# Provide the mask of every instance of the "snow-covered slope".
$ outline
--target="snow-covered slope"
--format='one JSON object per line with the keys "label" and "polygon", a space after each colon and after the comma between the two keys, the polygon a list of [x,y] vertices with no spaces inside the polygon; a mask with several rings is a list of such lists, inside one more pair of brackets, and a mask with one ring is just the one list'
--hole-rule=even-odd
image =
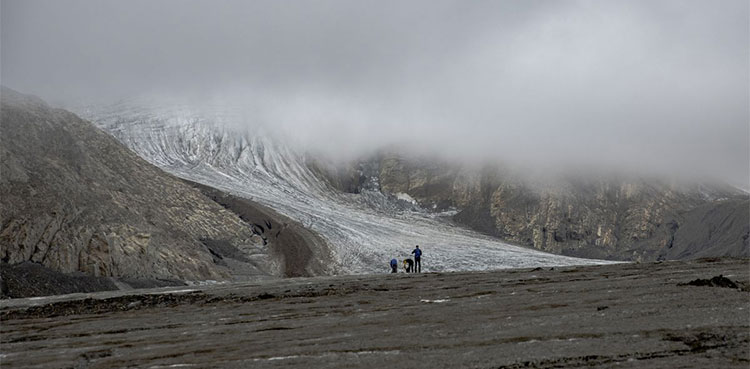
{"label": "snow-covered slope", "polygon": [[424,250],[423,271],[483,270],[504,268],[606,263],[598,260],[579,259],[539,252],[506,244],[477,233],[450,224],[447,220],[429,213],[404,209],[396,198],[387,198],[377,191],[366,191],[360,194],[346,194],[333,189],[307,166],[305,155],[260,129],[251,131],[226,128],[240,125],[231,120],[242,118],[228,114],[211,114],[210,118],[180,106],[149,108],[146,104],[122,103],[115,105],[75,110],[81,115],[103,128],[148,161],[177,176],[206,184],[239,196],[251,199],[268,206],[316,231],[327,240],[339,265],[335,268],[338,273],[356,273],[381,272],[388,269],[388,261],[392,258],[405,259],[417,243]]}

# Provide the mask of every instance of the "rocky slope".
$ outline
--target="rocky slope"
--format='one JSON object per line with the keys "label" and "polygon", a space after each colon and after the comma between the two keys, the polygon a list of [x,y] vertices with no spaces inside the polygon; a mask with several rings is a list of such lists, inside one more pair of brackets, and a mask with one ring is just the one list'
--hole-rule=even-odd
{"label": "rocky slope", "polygon": [[511,242],[550,252],[573,256],[638,261],[691,258],[705,256],[749,256],[750,252],[748,245],[750,201],[747,194],[725,186],[687,185],[671,183],[656,179],[617,177],[598,177],[585,175],[534,181],[511,170],[494,166],[470,168],[418,157],[386,153],[350,166],[347,170],[321,171],[342,190],[351,190],[352,183],[375,183],[383,193],[414,199],[424,208],[438,210],[454,208],[459,212],[453,217],[456,222]]}
{"label": "rocky slope", "polygon": [[[2,88],[0,112],[0,257],[5,271],[22,262],[34,262],[55,271],[66,273],[82,272],[90,276],[190,280],[219,280],[283,275],[285,271],[279,255],[284,249],[283,243],[258,231],[254,226],[189,185],[146,162],[109,135],[68,111],[51,108],[41,100]],[[271,210],[265,209],[266,218],[254,221],[276,221]],[[304,267],[295,273],[309,275]]]}

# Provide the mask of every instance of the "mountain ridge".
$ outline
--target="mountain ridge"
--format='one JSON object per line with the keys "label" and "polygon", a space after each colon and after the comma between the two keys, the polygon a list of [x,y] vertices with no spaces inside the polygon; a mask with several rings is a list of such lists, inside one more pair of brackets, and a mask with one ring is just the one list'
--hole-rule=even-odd
{"label": "mountain ridge", "polygon": [[[286,275],[282,264],[284,245],[274,238],[264,239],[248,222],[181,180],[148,163],[107,133],[68,111],[51,107],[39,99],[2,87],[0,94],[0,256],[4,272],[10,273],[13,265],[31,262],[60,273],[82,273],[94,277],[128,279],[174,280],[187,281],[245,279],[279,277]],[[222,243],[232,258],[223,258],[205,244]],[[256,222],[276,222],[272,211],[267,209],[263,219],[249,219]],[[307,269],[303,267],[294,274],[326,273],[323,268]]]}

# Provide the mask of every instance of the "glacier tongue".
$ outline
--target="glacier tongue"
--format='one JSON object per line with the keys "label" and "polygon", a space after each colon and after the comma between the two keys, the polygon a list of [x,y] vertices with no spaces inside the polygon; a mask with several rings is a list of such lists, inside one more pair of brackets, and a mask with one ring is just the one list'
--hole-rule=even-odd
{"label": "glacier tongue", "polygon": [[135,105],[120,104],[78,110],[82,116],[106,130],[146,160],[177,176],[205,184],[268,206],[317,232],[328,242],[337,265],[332,269],[339,273],[359,273],[382,272],[389,270],[388,263],[391,258],[405,259],[417,244],[424,250],[423,271],[459,271],[525,267],[599,264],[608,262],[555,255],[506,244],[478,233],[455,226],[433,215],[416,211],[401,211],[389,202],[399,201],[385,196],[378,191],[364,191],[359,194],[342,193],[333,189],[306,166],[305,155],[258,129],[252,133],[229,129],[221,117],[208,119],[181,107],[151,108]]}

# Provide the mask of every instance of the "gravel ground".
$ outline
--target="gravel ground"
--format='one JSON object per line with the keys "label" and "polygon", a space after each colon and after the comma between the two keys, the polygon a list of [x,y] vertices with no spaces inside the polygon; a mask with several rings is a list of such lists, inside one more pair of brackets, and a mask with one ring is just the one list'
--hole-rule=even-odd
{"label": "gravel ground", "polygon": [[[251,283],[78,294],[41,298],[0,301],[0,366],[5,367],[94,368],[133,367],[145,368],[210,367],[263,368],[291,367],[490,368],[646,367],[651,368],[748,368],[750,364],[750,262],[746,259],[706,259],[697,261],[494,271],[490,272],[406,274],[300,278]],[[695,286],[688,283],[697,279],[709,279],[721,275],[739,287],[724,283]]]}

